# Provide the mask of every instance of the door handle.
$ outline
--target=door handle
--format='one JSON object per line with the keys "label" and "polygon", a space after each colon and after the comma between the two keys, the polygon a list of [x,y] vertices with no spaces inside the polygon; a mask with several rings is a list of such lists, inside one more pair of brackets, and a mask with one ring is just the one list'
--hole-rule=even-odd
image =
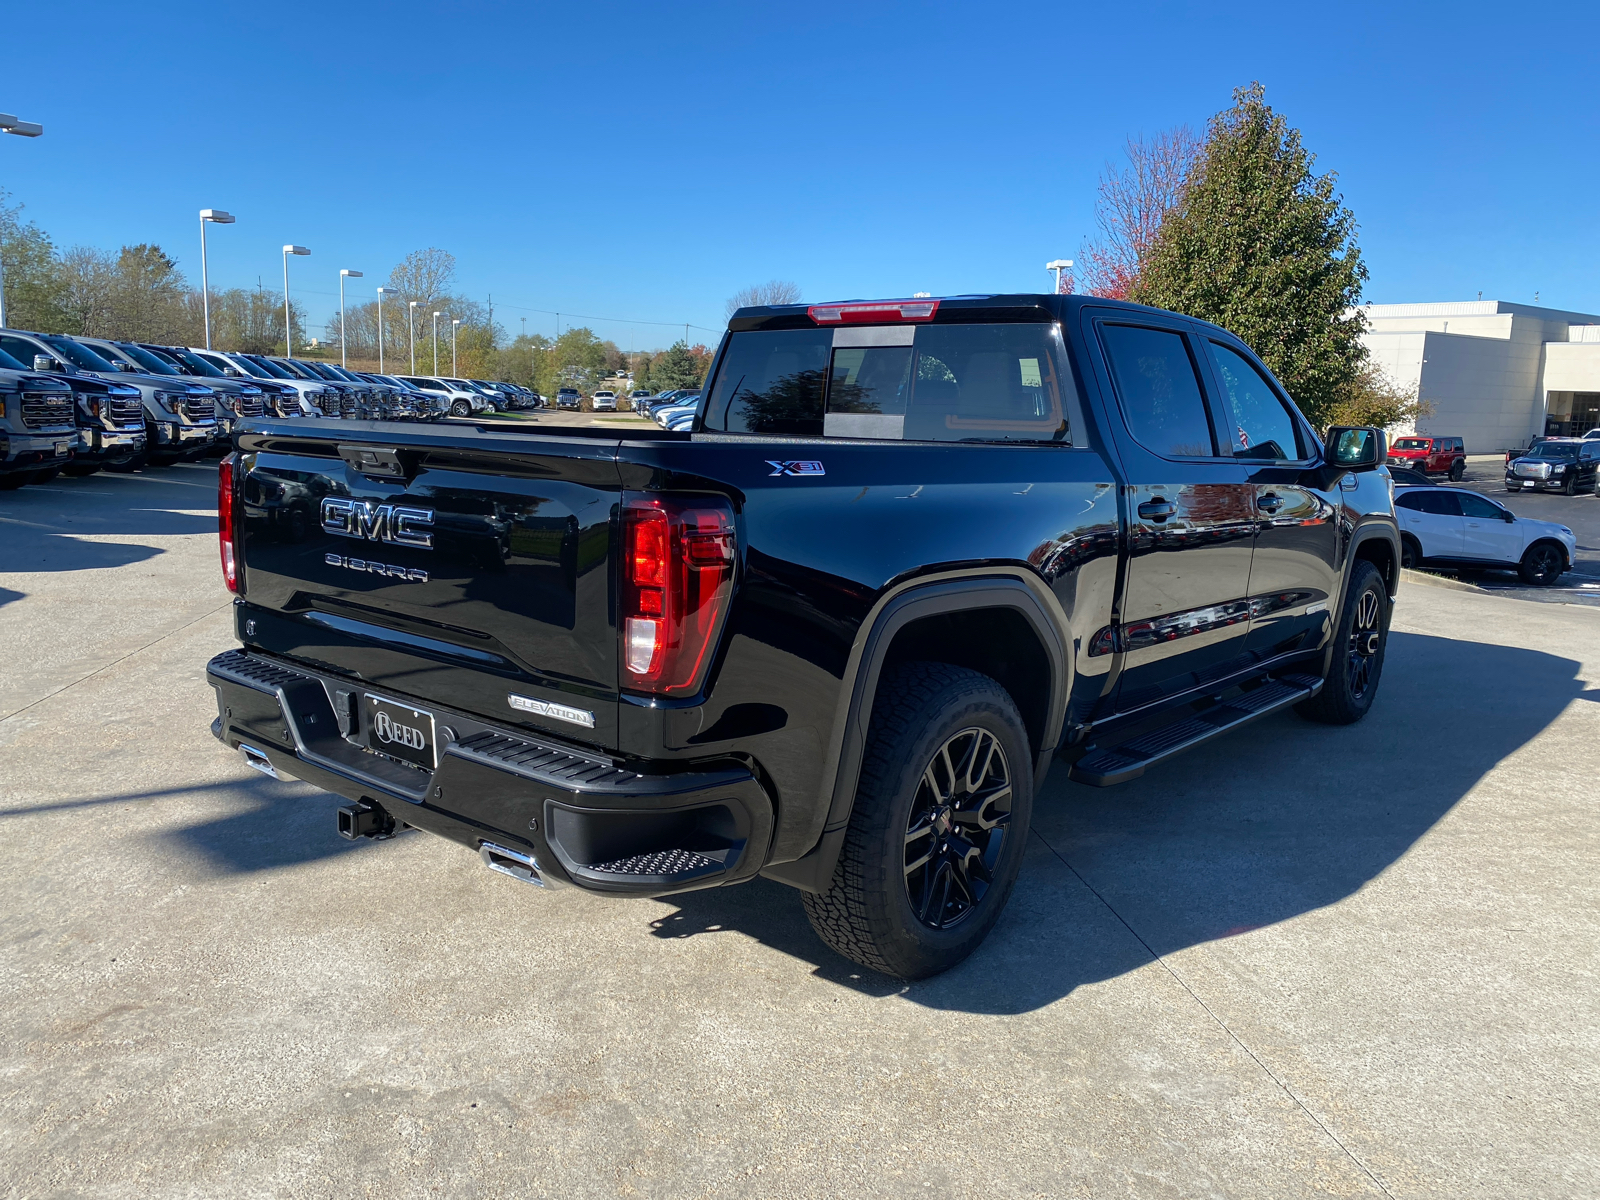
{"label": "door handle", "polygon": [[1153,499],[1139,504],[1137,511],[1139,516],[1143,519],[1157,522],[1161,522],[1174,515],[1177,511],[1174,503],[1163,499]]}
{"label": "door handle", "polygon": [[1257,507],[1266,513],[1274,513],[1282,507],[1284,501],[1275,494],[1269,492],[1258,497],[1257,502]]}

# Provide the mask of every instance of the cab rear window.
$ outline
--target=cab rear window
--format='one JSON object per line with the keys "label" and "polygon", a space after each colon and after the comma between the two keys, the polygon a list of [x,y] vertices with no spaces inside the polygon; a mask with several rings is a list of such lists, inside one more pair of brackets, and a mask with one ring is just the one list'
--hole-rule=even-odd
{"label": "cab rear window", "polygon": [[731,334],[706,406],[705,428],[739,433],[944,441],[1070,441],[1064,394],[1070,382],[1054,325],[1018,324],[859,326],[831,329],[738,332]]}

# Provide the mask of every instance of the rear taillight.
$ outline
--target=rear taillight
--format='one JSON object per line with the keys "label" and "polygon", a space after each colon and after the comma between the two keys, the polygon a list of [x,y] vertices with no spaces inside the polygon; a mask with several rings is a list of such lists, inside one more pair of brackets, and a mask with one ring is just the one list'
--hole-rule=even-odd
{"label": "rear taillight", "polygon": [[932,321],[941,301],[935,299],[903,300],[816,305],[808,307],[808,315],[817,325],[861,323],[876,324],[900,321]]}
{"label": "rear taillight", "polygon": [[219,468],[218,498],[217,502],[219,542],[222,569],[226,586],[230,592],[239,592],[238,567],[234,531],[234,477],[235,455],[230,453],[221,460]]}
{"label": "rear taillight", "polygon": [[622,513],[623,533],[619,622],[623,688],[665,695],[692,695],[700,689],[732,592],[735,561],[733,512],[727,501],[717,497],[672,497],[625,494]]}

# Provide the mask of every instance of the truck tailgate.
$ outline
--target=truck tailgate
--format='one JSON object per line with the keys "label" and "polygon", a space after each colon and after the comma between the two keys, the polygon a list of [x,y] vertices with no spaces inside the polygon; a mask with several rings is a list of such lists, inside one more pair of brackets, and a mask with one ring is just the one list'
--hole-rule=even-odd
{"label": "truck tailgate", "polygon": [[617,655],[610,563],[614,517],[620,490],[616,439],[373,423],[314,436],[299,425],[255,425],[240,439],[242,602],[238,609],[239,634],[244,643],[362,680],[376,692],[419,698],[505,723],[541,729],[607,747],[616,745]]}

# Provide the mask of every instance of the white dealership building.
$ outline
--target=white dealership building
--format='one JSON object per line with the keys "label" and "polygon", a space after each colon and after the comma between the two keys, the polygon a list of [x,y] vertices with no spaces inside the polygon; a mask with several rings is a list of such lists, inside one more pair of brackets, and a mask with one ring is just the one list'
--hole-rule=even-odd
{"label": "white dealership building", "polygon": [[1365,305],[1368,330],[1362,337],[1374,360],[1401,386],[1415,389],[1433,411],[1416,422],[1417,433],[1463,437],[1468,453],[1486,453],[1526,444],[1530,435],[1547,434],[1580,435],[1600,425],[1600,316],[1506,302],[1488,301]]}

